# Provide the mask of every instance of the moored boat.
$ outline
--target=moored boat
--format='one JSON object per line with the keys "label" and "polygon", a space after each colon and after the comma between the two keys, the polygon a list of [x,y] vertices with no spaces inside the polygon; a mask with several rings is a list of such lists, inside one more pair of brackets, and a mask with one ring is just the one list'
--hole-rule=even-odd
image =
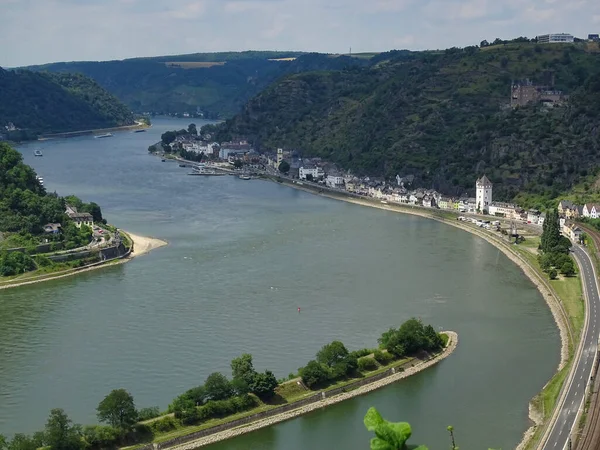
{"label": "moored boat", "polygon": [[38,149],[34,151],[34,156],[43,156],[42,151]]}
{"label": "moored boat", "polygon": [[96,135],[95,138],[105,138],[114,136],[111,134],[113,133],[106,133],[104,134]]}

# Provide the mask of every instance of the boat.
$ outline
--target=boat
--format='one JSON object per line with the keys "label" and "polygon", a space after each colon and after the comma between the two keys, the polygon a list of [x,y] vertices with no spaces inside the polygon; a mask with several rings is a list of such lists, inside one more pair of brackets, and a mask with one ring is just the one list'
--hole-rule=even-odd
{"label": "boat", "polygon": [[161,159],[161,162],[166,162],[166,159]]}
{"label": "boat", "polygon": [[106,134],[96,135],[95,138],[105,138],[114,136],[111,134],[113,133],[104,133]]}
{"label": "boat", "polygon": [[42,151],[38,149],[34,151],[34,156],[43,156]]}
{"label": "boat", "polygon": [[139,129],[137,130],[133,131],[136,133],[146,132],[146,129]]}
{"label": "boat", "polygon": [[251,176],[247,175],[241,175],[240,174],[239,179],[244,180],[250,180],[251,178]]}

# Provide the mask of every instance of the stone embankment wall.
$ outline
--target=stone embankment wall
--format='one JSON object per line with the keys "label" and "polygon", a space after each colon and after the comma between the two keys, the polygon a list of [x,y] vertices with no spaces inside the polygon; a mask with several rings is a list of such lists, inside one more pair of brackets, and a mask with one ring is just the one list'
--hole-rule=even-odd
{"label": "stone embankment wall", "polygon": [[389,369],[379,374],[359,380],[348,385],[325,392],[321,392],[299,401],[240,419],[157,444],[151,444],[143,447],[139,450],[162,450],[175,447],[179,450],[189,450],[236,436],[260,428],[293,418],[319,408],[363,394],[387,385],[418,372],[436,363],[451,354],[458,344],[458,338],[455,332],[445,332],[451,337],[447,348],[441,353],[431,356],[427,355],[422,358],[410,361],[399,367]]}

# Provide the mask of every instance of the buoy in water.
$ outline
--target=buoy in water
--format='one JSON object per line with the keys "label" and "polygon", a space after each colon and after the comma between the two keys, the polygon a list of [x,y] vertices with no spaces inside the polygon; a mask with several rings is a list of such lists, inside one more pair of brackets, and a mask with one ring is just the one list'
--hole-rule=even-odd
{"label": "buoy in water", "polygon": [[297,308],[298,310],[299,313],[301,310],[301,308],[300,307]]}

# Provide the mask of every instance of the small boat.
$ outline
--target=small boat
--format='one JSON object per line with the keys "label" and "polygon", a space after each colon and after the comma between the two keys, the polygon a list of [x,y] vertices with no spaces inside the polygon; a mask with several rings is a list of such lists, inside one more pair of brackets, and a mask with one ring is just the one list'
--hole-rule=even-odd
{"label": "small boat", "polygon": [[135,133],[139,133],[146,132],[146,129],[139,129],[134,131]]}
{"label": "small boat", "polygon": [[240,174],[239,179],[244,180],[249,180],[252,178],[248,175],[241,175]]}
{"label": "small boat", "polygon": [[185,164],[179,164],[179,168],[180,167],[184,168],[188,166]]}
{"label": "small boat", "polygon": [[38,149],[39,150],[35,150],[34,152],[34,156],[43,156],[42,151]]}
{"label": "small boat", "polygon": [[166,159],[161,159],[161,162],[166,162]]}
{"label": "small boat", "polygon": [[113,133],[104,133],[106,134],[96,135],[95,138],[105,138],[114,136],[111,134]]}

